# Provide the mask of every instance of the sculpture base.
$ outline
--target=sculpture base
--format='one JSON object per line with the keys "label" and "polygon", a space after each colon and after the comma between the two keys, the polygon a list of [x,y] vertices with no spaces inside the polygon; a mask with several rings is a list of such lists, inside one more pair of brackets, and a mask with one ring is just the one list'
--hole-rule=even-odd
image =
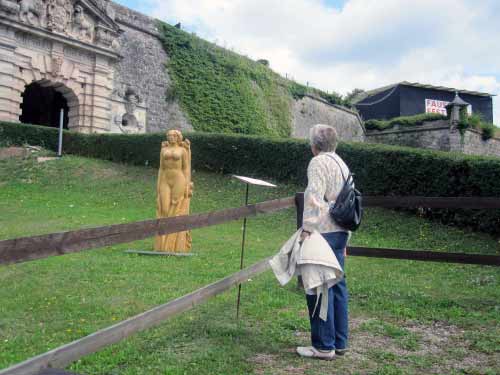
{"label": "sculpture base", "polygon": [[151,251],[131,250],[126,250],[125,253],[134,254],[145,255],[166,256],[182,256],[180,257],[192,256],[195,254],[191,253],[183,253],[171,252]]}

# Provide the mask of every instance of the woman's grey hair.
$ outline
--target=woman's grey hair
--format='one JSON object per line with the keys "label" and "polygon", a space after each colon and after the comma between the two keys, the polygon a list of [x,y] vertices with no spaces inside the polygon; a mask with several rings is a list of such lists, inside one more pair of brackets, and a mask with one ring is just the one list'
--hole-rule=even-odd
{"label": "woman's grey hair", "polygon": [[337,145],[337,134],[336,130],[332,126],[319,124],[313,126],[310,130],[310,144],[316,148],[320,152],[335,152]]}

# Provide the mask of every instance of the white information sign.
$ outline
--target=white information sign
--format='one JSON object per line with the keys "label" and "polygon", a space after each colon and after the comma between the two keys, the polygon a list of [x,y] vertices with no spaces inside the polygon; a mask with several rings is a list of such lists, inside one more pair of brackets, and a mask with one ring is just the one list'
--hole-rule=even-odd
{"label": "white information sign", "polygon": [[248,177],[244,176],[233,175],[233,177],[239,180],[248,184],[255,185],[270,187],[277,187],[276,185],[269,183],[265,181]]}

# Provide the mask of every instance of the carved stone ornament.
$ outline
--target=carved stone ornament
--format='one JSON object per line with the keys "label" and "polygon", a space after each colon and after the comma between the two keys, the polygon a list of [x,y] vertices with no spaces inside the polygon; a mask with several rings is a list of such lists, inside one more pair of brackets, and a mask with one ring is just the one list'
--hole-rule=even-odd
{"label": "carved stone ornament", "polygon": [[100,9],[104,12],[106,12],[107,8],[109,4],[109,0],[97,0],[95,1],[99,9]]}
{"label": "carved stone ornament", "polygon": [[20,10],[20,5],[14,0],[0,0],[0,11],[2,11],[8,14],[15,14],[15,15],[19,14]]}
{"label": "carved stone ornament", "polygon": [[59,76],[61,74],[61,70],[63,62],[63,58],[59,56],[54,56],[56,57],[52,57],[51,63],[52,71],[52,76],[55,77]]}
{"label": "carved stone ornament", "polygon": [[111,47],[116,37],[108,30],[102,28],[98,28],[97,31],[96,37],[96,41],[100,44],[106,47]]}
{"label": "carved stone ornament", "polygon": [[125,92],[125,106],[127,113],[133,114],[137,106],[137,105],[141,100],[140,96],[139,96],[133,88],[129,87],[128,87]]}
{"label": "carved stone ornament", "polygon": [[73,12],[73,7],[72,3],[68,0],[49,0],[47,10],[47,28],[52,31],[58,33],[67,34],[71,23]]}
{"label": "carved stone ornament", "polygon": [[89,20],[85,13],[83,8],[81,5],[77,5],[74,10],[74,14],[73,25],[74,36],[78,39],[85,41],[91,42],[93,40],[94,28],[93,24]]}
{"label": "carved stone ornament", "polygon": [[109,0],[96,0],[97,7],[98,11],[96,15],[86,9],[86,2],[77,0],[0,0],[0,13],[12,17],[21,22],[32,26],[44,28],[54,33],[60,34],[88,43],[96,43],[105,48],[117,50],[119,48],[118,39],[120,32],[119,26],[113,22],[114,18],[114,9]]}
{"label": "carved stone ornament", "polygon": [[144,127],[138,120],[134,113],[136,109],[138,104],[141,100],[139,96],[133,88],[127,86],[127,89],[122,93],[124,97],[125,101],[124,103],[126,112],[122,115],[120,120],[118,126],[121,131],[126,134],[140,133]]}
{"label": "carved stone ornament", "polygon": [[42,0],[20,0],[19,5],[20,8],[19,13],[19,17],[21,21],[31,25],[38,26],[43,26],[43,20],[45,16],[45,9],[44,4]]}

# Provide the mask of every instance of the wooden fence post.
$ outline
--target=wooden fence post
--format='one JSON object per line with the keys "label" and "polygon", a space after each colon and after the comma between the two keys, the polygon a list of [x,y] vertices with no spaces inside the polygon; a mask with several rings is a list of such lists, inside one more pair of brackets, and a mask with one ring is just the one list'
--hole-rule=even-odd
{"label": "wooden fence post", "polygon": [[303,215],[304,207],[304,194],[303,192],[299,192],[295,194],[295,203],[297,211],[296,210],[296,215],[297,229],[301,228],[302,226]]}

